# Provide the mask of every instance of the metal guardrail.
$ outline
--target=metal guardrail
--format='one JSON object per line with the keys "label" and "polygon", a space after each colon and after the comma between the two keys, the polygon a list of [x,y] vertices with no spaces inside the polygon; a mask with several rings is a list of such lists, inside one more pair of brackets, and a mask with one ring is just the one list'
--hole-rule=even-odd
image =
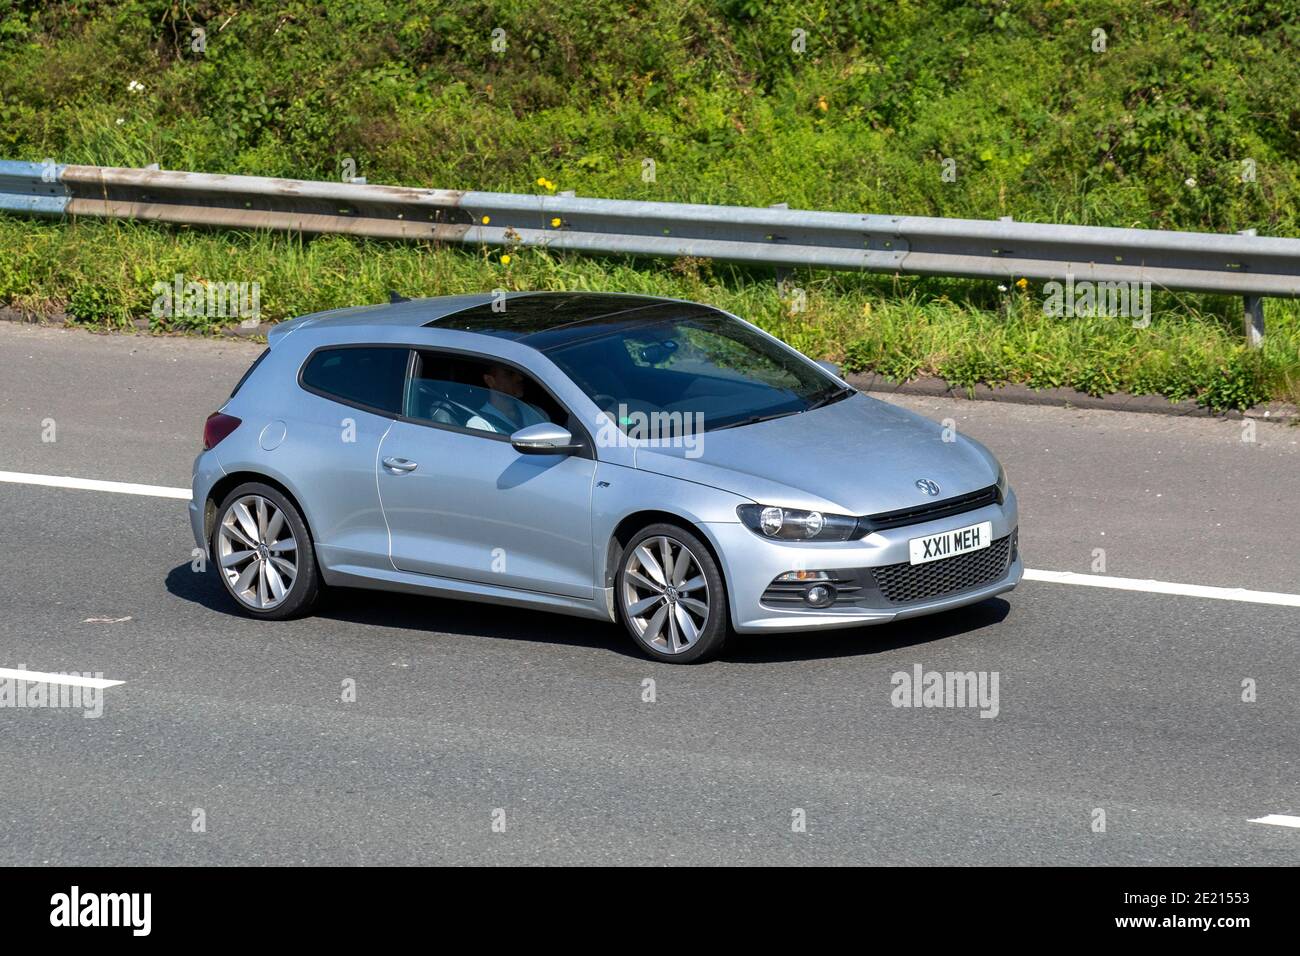
{"label": "metal guardrail", "polygon": [[492,246],[542,246],[559,251],[666,257],[692,256],[787,268],[800,266],[913,275],[1106,283],[1150,283],[1151,288],[1244,296],[1247,338],[1257,346],[1263,335],[1262,297],[1300,297],[1300,239],[1120,228],[846,213],[447,190],[139,169],[0,161],[0,210],[30,215],[117,217],[223,228],[284,230]]}

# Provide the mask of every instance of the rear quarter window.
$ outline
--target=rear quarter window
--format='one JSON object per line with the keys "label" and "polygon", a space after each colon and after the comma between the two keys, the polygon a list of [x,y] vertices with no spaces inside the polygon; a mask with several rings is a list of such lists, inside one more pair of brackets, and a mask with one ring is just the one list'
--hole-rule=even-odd
{"label": "rear quarter window", "polygon": [[269,348],[263,350],[241,377],[230,394],[230,398],[234,398],[243,386],[270,352]]}
{"label": "rear quarter window", "polygon": [[401,414],[403,388],[408,360],[408,350],[401,347],[366,346],[321,349],[310,356],[302,371],[301,383],[310,391],[341,402],[393,415]]}

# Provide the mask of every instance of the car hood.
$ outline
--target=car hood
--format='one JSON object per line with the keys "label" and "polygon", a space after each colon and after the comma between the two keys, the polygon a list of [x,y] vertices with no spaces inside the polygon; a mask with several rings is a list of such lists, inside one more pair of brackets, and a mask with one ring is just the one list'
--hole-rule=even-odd
{"label": "car hood", "polygon": [[[980,490],[996,482],[998,467],[994,457],[976,441],[951,432],[945,442],[944,427],[902,408],[860,394],[820,409],[749,425],[709,432],[693,437],[694,447],[684,442],[645,443],[637,448],[635,462],[639,469],[709,485],[768,504],[862,515],[896,510]],[[928,496],[916,484],[921,478],[938,482],[940,495]]]}

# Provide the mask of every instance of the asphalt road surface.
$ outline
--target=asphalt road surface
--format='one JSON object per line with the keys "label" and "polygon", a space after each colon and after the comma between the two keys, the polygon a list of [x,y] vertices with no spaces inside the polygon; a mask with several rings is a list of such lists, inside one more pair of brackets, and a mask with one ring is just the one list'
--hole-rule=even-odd
{"label": "asphalt road surface", "polygon": [[[1029,580],[1004,598],[933,618],[831,634],[740,637],[721,661],[689,668],[642,659],[616,626],[445,600],[339,590],[312,619],[262,623],[235,614],[213,573],[194,573],[184,500],[0,480],[0,669],[103,674],[102,717],[73,708],[0,706],[0,865],[376,863],[1295,864],[1300,857],[1300,827],[1249,822],[1270,815],[1300,825],[1300,606]],[[1029,568],[1133,579],[1300,595],[1300,429],[1260,422],[1251,437],[1241,422],[895,397],[982,440],[1002,458],[1021,499],[1021,545]],[[0,471],[185,488],[206,415],[217,408],[260,347],[248,343],[105,336],[0,323]],[[893,674],[921,669],[997,674],[998,709],[894,707]]]}

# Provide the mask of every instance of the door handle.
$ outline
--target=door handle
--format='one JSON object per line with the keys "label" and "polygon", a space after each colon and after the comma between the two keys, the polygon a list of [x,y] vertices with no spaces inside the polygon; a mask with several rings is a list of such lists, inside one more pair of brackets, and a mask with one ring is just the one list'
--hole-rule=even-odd
{"label": "door handle", "polygon": [[383,464],[385,468],[397,473],[409,473],[414,471],[418,467],[418,463],[402,458],[389,457],[383,459]]}

